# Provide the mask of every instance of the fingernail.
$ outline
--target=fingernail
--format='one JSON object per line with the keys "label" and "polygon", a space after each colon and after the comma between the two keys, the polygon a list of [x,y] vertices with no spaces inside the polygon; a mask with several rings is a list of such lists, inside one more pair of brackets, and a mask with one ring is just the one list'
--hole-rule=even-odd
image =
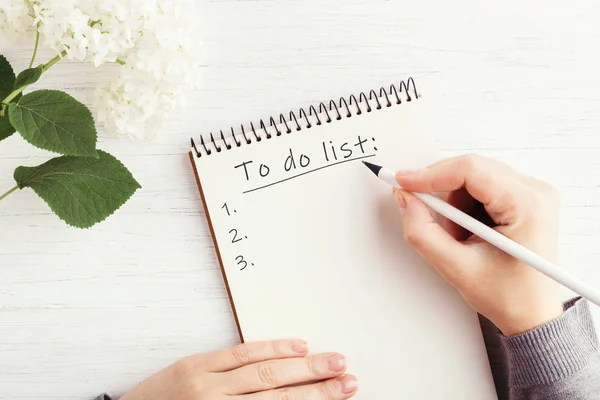
{"label": "fingernail", "polygon": [[327,363],[329,370],[335,372],[339,372],[343,370],[346,366],[346,361],[343,356],[337,355],[333,355],[328,358]]}
{"label": "fingernail", "polygon": [[342,393],[347,394],[353,393],[357,388],[357,383],[356,379],[352,376],[344,376],[338,380]]}
{"label": "fingernail", "polygon": [[291,347],[294,352],[301,354],[305,353],[307,350],[307,343],[301,340],[296,340],[291,343]]}
{"label": "fingernail", "polygon": [[400,190],[396,190],[394,193],[394,197],[398,205],[401,215],[404,215],[407,205],[406,200]]}
{"label": "fingernail", "polygon": [[400,170],[402,171],[397,171],[396,174],[397,177],[404,177],[416,174],[419,171],[417,170]]}

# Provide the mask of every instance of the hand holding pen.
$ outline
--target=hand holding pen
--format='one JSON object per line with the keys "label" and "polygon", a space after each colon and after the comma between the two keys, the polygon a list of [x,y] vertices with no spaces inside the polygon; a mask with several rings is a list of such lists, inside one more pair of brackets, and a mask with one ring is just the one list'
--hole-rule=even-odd
{"label": "hand holding pen", "polygon": [[[452,285],[456,288],[470,305],[493,322],[506,336],[524,332],[557,318],[563,311],[558,282],[597,301],[600,297],[595,289],[572,277],[554,265],[557,257],[559,200],[557,191],[547,183],[522,175],[501,163],[478,156],[469,155],[443,160],[422,170],[393,173],[373,164],[365,163],[379,177],[401,189],[394,189],[394,194],[403,218],[405,237],[408,243]],[[431,208],[445,217],[438,223],[434,218]],[[443,200],[431,196],[432,192],[443,193]]]}

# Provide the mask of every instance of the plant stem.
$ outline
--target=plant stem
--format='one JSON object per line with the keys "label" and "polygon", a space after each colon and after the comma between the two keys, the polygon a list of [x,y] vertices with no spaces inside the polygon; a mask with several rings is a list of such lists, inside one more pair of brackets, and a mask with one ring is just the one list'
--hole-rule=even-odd
{"label": "plant stem", "polygon": [[67,54],[66,50],[63,50],[60,54],[56,56],[47,63],[43,65],[43,71],[45,72],[63,58]]}
{"label": "plant stem", "polygon": [[37,17],[35,15],[30,12],[32,12],[34,11],[33,6],[30,0],[25,0],[28,6],[28,15],[33,18]]}
{"label": "plant stem", "polygon": [[[42,71],[44,72],[46,71],[59,61],[67,54],[65,49],[60,54],[56,56],[47,63],[42,65]],[[11,93],[3,100],[2,101],[3,106],[7,105],[9,103],[20,93],[28,86],[24,86],[19,88],[18,88]]]}
{"label": "plant stem", "polygon": [[6,197],[10,194],[20,188],[17,186],[16,186],[9,190],[5,193],[0,196],[0,200],[4,199]]}
{"label": "plant stem", "polygon": [[23,91],[24,87],[22,87],[14,91],[5,98],[2,102],[3,105],[8,105],[17,95]]}
{"label": "plant stem", "polygon": [[36,29],[36,36],[35,45],[31,61],[30,60],[29,68],[32,68],[33,64],[35,60],[39,44],[39,40],[40,36],[39,30]]}

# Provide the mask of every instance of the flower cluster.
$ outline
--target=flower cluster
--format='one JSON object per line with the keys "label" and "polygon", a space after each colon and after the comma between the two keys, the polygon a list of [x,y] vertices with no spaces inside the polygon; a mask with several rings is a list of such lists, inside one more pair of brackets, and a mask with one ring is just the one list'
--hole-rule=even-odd
{"label": "flower cluster", "polygon": [[161,121],[171,118],[173,111],[182,106],[190,89],[198,87],[199,63],[196,46],[198,37],[192,30],[194,14],[191,10],[192,4],[183,7],[175,2],[164,1],[162,6],[154,6],[137,19],[142,22],[133,38],[134,46],[122,55],[123,64],[119,69],[110,87],[97,90],[96,106],[99,120],[113,123],[118,132],[123,132],[136,137],[155,136],[163,127]]}
{"label": "flower cluster", "polygon": [[0,38],[20,42],[31,36],[29,30],[32,25],[32,18],[28,4],[26,1],[7,0],[0,0]]}
{"label": "flower cluster", "polygon": [[17,31],[22,31],[26,23],[19,22],[19,26],[12,21],[29,20],[29,26],[37,26],[42,45],[66,53],[65,57],[72,60],[92,62],[97,67],[109,62],[120,64],[108,87],[97,88],[94,104],[98,120],[119,134],[139,138],[154,136],[164,129],[164,123],[171,117],[173,110],[182,105],[187,93],[197,85],[199,63],[197,53],[194,47],[197,43],[194,0],[0,0],[0,22],[4,18]]}

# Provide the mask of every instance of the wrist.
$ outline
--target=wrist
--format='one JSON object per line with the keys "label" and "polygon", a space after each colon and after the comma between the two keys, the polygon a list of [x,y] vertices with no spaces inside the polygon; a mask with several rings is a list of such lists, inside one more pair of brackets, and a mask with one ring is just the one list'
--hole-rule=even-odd
{"label": "wrist", "polygon": [[500,341],[505,354],[509,372],[508,381],[510,387],[521,388],[547,384],[567,377],[584,368],[590,361],[598,356],[598,341],[592,317],[587,302],[579,297],[563,304],[564,311],[561,317],[530,331],[510,337],[501,336]]}
{"label": "wrist", "polygon": [[562,303],[558,302],[553,302],[542,309],[536,311],[524,310],[521,313],[509,315],[499,319],[495,324],[500,330],[504,336],[515,336],[532,330],[549,323],[555,320],[563,315],[564,311]]}

